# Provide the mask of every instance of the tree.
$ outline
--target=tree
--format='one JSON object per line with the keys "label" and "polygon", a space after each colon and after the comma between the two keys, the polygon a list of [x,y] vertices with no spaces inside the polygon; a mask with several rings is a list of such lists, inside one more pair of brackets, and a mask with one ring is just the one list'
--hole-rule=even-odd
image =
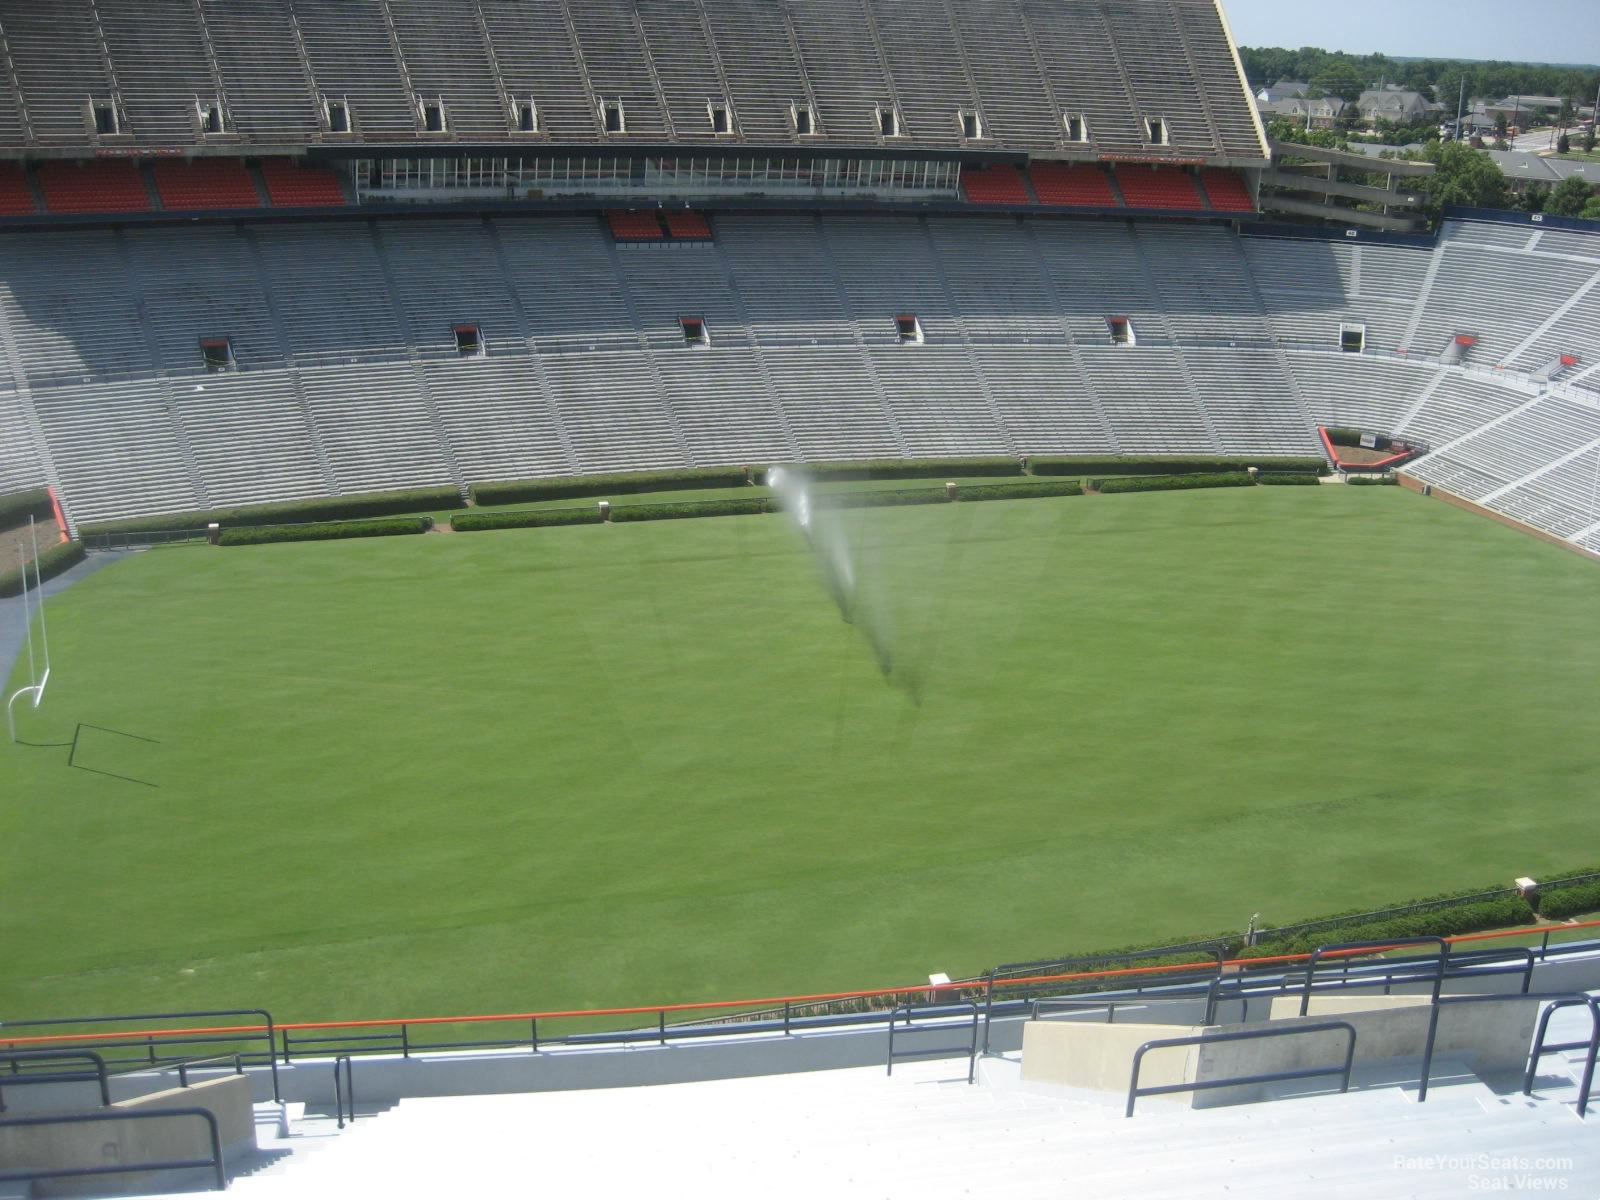
{"label": "tree", "polygon": [[1420,182],[1429,196],[1430,214],[1436,219],[1444,206],[1506,208],[1508,199],[1506,183],[1498,166],[1486,152],[1472,149],[1459,141],[1427,143],[1419,157],[1436,165],[1435,174]]}
{"label": "tree", "polygon": [[1584,219],[1600,221],[1600,195],[1591,198],[1579,215]]}
{"label": "tree", "polygon": [[1582,214],[1587,204],[1594,197],[1594,189],[1582,178],[1575,174],[1564,179],[1553,188],[1546,203],[1544,211],[1554,215],[1574,217]]}
{"label": "tree", "polygon": [[1559,155],[1565,155],[1571,152],[1570,139],[1566,133],[1562,132],[1557,139],[1556,150]]}
{"label": "tree", "polygon": [[1507,115],[1503,110],[1496,113],[1495,122],[1495,131],[1497,139],[1503,140],[1507,137],[1509,125]]}
{"label": "tree", "polygon": [[1560,128],[1566,129],[1572,124],[1575,116],[1576,108],[1574,100],[1569,96],[1563,98],[1560,105],[1557,121]]}
{"label": "tree", "polygon": [[1337,59],[1330,62],[1314,77],[1307,81],[1327,94],[1337,96],[1349,103],[1354,103],[1366,88],[1366,82],[1354,64],[1344,59]]}
{"label": "tree", "polygon": [[1587,153],[1592,153],[1595,149],[1597,142],[1597,136],[1595,126],[1592,122],[1589,128],[1585,131],[1582,142],[1583,150]]}
{"label": "tree", "polygon": [[1551,190],[1547,185],[1535,181],[1529,183],[1517,200],[1517,208],[1522,211],[1532,213],[1544,212]]}

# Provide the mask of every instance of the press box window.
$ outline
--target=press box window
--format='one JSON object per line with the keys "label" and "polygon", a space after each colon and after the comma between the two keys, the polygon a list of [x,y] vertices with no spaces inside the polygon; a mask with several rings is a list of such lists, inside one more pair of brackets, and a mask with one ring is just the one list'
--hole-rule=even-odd
{"label": "press box window", "polygon": [[876,111],[877,122],[880,133],[883,137],[896,137],[901,135],[901,124],[898,112],[892,107],[879,106]]}
{"label": "press box window", "polygon": [[924,334],[919,319],[914,315],[907,314],[897,316],[895,320],[896,332],[901,345],[919,345],[924,343]]}
{"label": "press box window", "polygon": [[624,109],[620,101],[604,101],[601,107],[602,113],[602,123],[604,131],[608,133],[622,133],[626,131]]}
{"label": "press box window", "polygon": [[1365,325],[1355,324],[1340,324],[1340,348],[1342,352],[1357,354],[1364,353]]}
{"label": "press box window", "polygon": [[1144,122],[1147,136],[1147,141],[1152,144],[1165,145],[1168,140],[1166,122],[1161,118],[1146,118]]}
{"label": "press box window", "polygon": [[236,363],[229,338],[202,338],[200,344],[203,362],[207,371],[218,372],[236,369]]}
{"label": "press box window", "polygon": [[726,103],[721,101],[709,101],[708,106],[708,114],[712,133],[719,135],[726,135],[732,132],[729,109]]}
{"label": "press box window", "polygon": [[480,327],[476,325],[456,325],[453,330],[457,354],[462,357],[484,357],[486,353],[486,345]]}
{"label": "press box window", "polygon": [[685,317],[680,319],[680,327],[685,343],[692,346],[710,346],[710,341],[708,329],[703,319]]}
{"label": "press box window", "polygon": [[1106,317],[1111,344],[1132,346],[1136,345],[1136,335],[1131,321],[1126,317]]}
{"label": "press box window", "polygon": [[1088,142],[1086,119],[1081,114],[1065,114],[1063,118],[1066,138],[1070,142]]}
{"label": "press box window", "polygon": [[347,133],[351,131],[351,115],[347,100],[324,98],[323,103],[324,122],[328,131],[334,133]]}
{"label": "press box window", "polygon": [[791,103],[790,109],[793,126],[796,134],[802,136],[809,136],[814,134],[816,130],[815,114],[809,104]]}

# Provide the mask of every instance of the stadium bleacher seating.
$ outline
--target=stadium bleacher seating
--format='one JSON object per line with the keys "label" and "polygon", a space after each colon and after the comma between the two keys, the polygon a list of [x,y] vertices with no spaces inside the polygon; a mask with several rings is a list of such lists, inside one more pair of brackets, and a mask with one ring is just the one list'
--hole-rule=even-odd
{"label": "stadium bleacher seating", "polygon": [[32,215],[36,210],[36,204],[24,170],[18,163],[0,163],[0,216]]}
{"label": "stadium bleacher seating", "polygon": [[1169,210],[1196,210],[1205,208],[1204,199],[1197,188],[1195,177],[1182,170],[1168,167],[1123,166],[1116,171],[1116,181],[1128,207]]}
{"label": "stadium bleacher seating", "polygon": [[709,241],[714,239],[713,231],[704,214],[691,210],[667,210],[664,215],[667,232],[673,240],[684,241]]}
{"label": "stadium bleacher seating", "polygon": [[1033,203],[1021,172],[1016,166],[1009,164],[996,164],[984,167],[963,167],[961,174],[961,188],[971,203],[1019,206]]}
{"label": "stadium bleacher seating", "polygon": [[301,165],[287,159],[269,158],[261,160],[260,171],[272,207],[336,207],[346,205],[345,195],[338,175],[328,168]]}
{"label": "stadium bleacher seating", "polygon": [[52,160],[37,164],[36,174],[48,211],[52,213],[106,213],[147,211],[153,207],[145,182],[136,165],[128,161],[77,162]]}
{"label": "stadium bleacher seating", "polygon": [[1226,212],[1252,212],[1256,208],[1247,186],[1237,172],[1223,169],[1209,168],[1202,170],[1200,177],[1203,188],[1213,209]]}
{"label": "stadium bleacher seating", "polygon": [[152,173],[163,208],[171,210],[243,209],[259,208],[261,204],[254,182],[242,161],[230,158],[207,158],[189,161],[175,160],[157,160],[152,167]]}
{"label": "stadium bleacher seating", "polygon": [[1087,164],[1067,164],[1042,161],[1030,164],[1029,175],[1034,190],[1042,204],[1090,207],[1116,207],[1119,203],[1112,189],[1110,178],[1102,168]]}
{"label": "stadium bleacher seating", "polygon": [[611,210],[606,213],[607,222],[614,239],[620,242],[655,241],[664,239],[666,235],[655,213],[630,210]]}

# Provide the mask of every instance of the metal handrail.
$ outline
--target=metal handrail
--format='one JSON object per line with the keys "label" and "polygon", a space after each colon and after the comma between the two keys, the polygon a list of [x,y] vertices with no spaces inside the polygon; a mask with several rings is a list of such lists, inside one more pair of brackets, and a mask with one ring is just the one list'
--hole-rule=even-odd
{"label": "metal handrail", "polygon": [[[1197,1035],[1153,1040],[1142,1044],[1134,1053],[1124,1118],[1133,1116],[1136,1100],[1141,1097],[1318,1077],[1337,1074],[1341,1076],[1340,1092],[1348,1091],[1357,1034],[1353,1025],[1344,1021],[1326,1021],[1281,1028],[1269,1028]],[[1342,1030],[1348,1034],[1344,1061],[1341,1067],[1303,1068],[1286,1071],[1257,1073],[1217,1080],[1196,1081],[1139,1088],[1138,1083],[1144,1055],[1154,1049],[1293,1036]]]}
{"label": "metal handrail", "polygon": [[[334,1087],[337,1128],[343,1130],[345,1123],[346,1100],[348,1102],[349,1120],[352,1125],[356,1117],[352,1059],[347,1053],[336,1056],[333,1066]],[[343,1081],[341,1077],[341,1068],[343,1073]]]}
{"label": "metal handrail", "polygon": [[[1531,1094],[1532,1080],[1537,1059],[1546,1053],[1564,1049],[1586,1048],[1586,1063],[1578,1101],[1578,1116],[1586,1116],[1588,1093],[1593,1080],[1597,1056],[1600,1052],[1600,1000],[1581,992],[1543,992],[1512,995],[1496,994],[1459,995],[1438,997],[1431,1006],[1428,1032],[1425,1044],[1417,1102],[1425,1102],[1428,1092],[1439,1018],[1442,1008],[1453,1004],[1522,1001],[1555,1002],[1541,1017],[1536,1039],[1530,1052],[1529,1064],[1525,1071],[1523,1095]],[[1589,1009],[1593,1025],[1589,1042],[1562,1046],[1544,1047],[1543,1038],[1547,1028],[1549,1012],[1555,1007],[1583,1005]]]}
{"label": "metal handrail", "polygon": [[1132,998],[1094,997],[1081,996],[1069,997],[1040,997],[1029,1002],[1029,1015],[1032,1020],[1047,1019],[1046,1010],[1054,1008],[1069,1010],[1092,1011],[1103,1007],[1107,1012],[1106,1024],[1114,1024],[1116,1008],[1146,1008],[1161,1004],[1190,1004],[1201,994],[1180,988],[1180,994],[1168,996],[1140,996]]}
{"label": "metal handrail", "polygon": [[156,1120],[198,1116],[207,1123],[211,1154],[209,1159],[167,1160],[150,1163],[121,1164],[86,1167],[27,1169],[0,1172],[0,1183],[83,1176],[95,1176],[137,1172],[176,1170],[208,1167],[213,1170],[216,1190],[226,1190],[227,1183],[218,1123],[214,1113],[198,1106],[153,1110],[113,1110],[104,1112],[51,1115],[0,1119],[0,1129],[135,1120]]}
{"label": "metal handrail", "polygon": [[[146,1049],[145,1061],[153,1068],[163,1065],[155,1052],[158,1037],[166,1045],[264,1038],[266,1062],[271,1072],[273,1101],[281,1101],[276,1042],[278,1026],[268,1010],[261,1008],[224,1009],[128,1014],[75,1018],[55,1018],[7,1020],[0,1038],[8,1049],[27,1043],[73,1043],[81,1048],[105,1050],[130,1048],[134,1039],[141,1039]],[[258,1016],[264,1019],[262,1025],[212,1028],[181,1028],[168,1031],[141,1029],[122,1034],[111,1029],[79,1034],[36,1035],[20,1038],[9,1037],[10,1030],[75,1025],[98,1025],[233,1016]],[[179,1037],[175,1035],[241,1035],[225,1037]]]}
{"label": "metal handrail", "polygon": [[1346,957],[1365,951],[1376,952],[1408,945],[1437,945],[1439,952],[1433,982],[1432,997],[1436,1003],[1441,991],[1449,945],[1441,936],[1421,937],[1339,943],[1333,943],[1317,947],[1312,953],[1306,967],[1304,984],[1299,1011],[1300,1016],[1307,1016],[1317,964],[1324,955]]}
{"label": "metal handrail", "polygon": [[[0,1078],[0,1112],[6,1111],[3,1095],[4,1085],[22,1085],[97,1081],[103,1106],[110,1106],[107,1068],[103,1057],[93,1050],[18,1050],[0,1051],[0,1062],[9,1062],[12,1066],[12,1075]],[[50,1072],[34,1075],[19,1075],[16,1070],[17,1064],[23,1062],[56,1062],[61,1061],[91,1062],[95,1068],[92,1073],[80,1072]]]}
{"label": "metal handrail", "polygon": [[[888,1026],[887,1074],[891,1076],[895,1059],[947,1057],[964,1052],[968,1059],[968,1084],[974,1083],[978,1041],[979,1007],[971,1002],[957,1005],[927,1006],[935,1017],[946,1017],[964,1010],[970,1013],[970,1019],[960,1022],[946,1020],[941,1023],[925,1025],[920,1028],[912,1028],[914,1006],[903,1006],[892,1011]],[[896,1051],[895,1044],[896,1021],[902,1014],[906,1017],[906,1033],[929,1033],[966,1027],[970,1035],[966,1046],[958,1045]]]}
{"label": "metal handrail", "polygon": [[242,1056],[237,1053],[212,1056],[198,1059],[184,1060],[176,1064],[181,1087],[185,1088],[189,1087],[188,1078],[188,1071],[192,1068],[208,1066],[214,1064],[232,1062],[235,1074],[243,1074]]}

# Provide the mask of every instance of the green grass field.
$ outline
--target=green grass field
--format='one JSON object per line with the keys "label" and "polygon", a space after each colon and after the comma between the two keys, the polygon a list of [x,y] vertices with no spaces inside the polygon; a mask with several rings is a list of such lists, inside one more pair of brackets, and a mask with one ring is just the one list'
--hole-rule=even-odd
{"label": "green grass field", "polygon": [[29,745],[1,747],[0,1017],[263,1004],[283,1021],[656,1003],[901,984],[1004,962],[1267,923],[1590,864],[1599,766],[1593,747],[1600,569],[1583,559],[1401,489],[1320,487],[1107,496],[849,512],[844,517],[893,620],[896,670],[886,682],[858,631],[840,619],[803,544],[779,516],[223,549],[199,546],[152,551],[95,574],[51,603],[54,675],[43,707],[20,722]]}

